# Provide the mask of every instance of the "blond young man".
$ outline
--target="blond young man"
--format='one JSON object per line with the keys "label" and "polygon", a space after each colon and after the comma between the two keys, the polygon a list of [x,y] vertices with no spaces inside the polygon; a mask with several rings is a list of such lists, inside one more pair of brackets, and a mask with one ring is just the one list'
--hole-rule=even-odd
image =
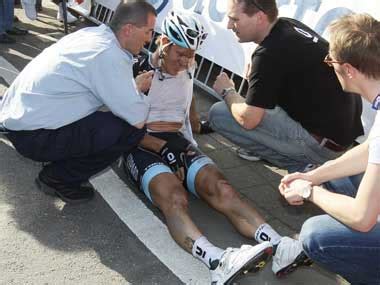
{"label": "blond young man", "polygon": [[335,160],[330,161],[316,169],[305,174],[295,173],[284,177],[279,187],[280,191],[291,205],[302,205],[305,199],[322,208],[328,214],[314,217],[304,223],[299,239],[303,242],[303,247],[309,257],[326,268],[345,277],[352,284],[380,284],[380,225],[379,221],[380,209],[380,119],[379,111],[380,100],[380,22],[369,15],[361,14],[352,14],[342,18],[330,26],[331,37],[329,54],[325,57],[325,63],[333,68],[344,90],[358,94],[371,103],[377,114],[374,125],[366,142],[354,148]]}

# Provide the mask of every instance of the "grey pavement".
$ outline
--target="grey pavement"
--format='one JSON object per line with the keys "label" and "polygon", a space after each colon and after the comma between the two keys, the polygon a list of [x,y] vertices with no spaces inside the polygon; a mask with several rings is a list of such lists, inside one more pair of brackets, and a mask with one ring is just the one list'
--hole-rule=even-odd
{"label": "grey pavement", "polygon": [[[182,284],[181,280],[156,256],[122,220],[99,193],[94,200],[86,204],[75,206],[69,206],[59,200],[49,197],[38,191],[34,183],[34,179],[40,169],[40,165],[22,157],[15,152],[4,137],[0,138],[0,284]],[[277,188],[280,179],[287,172],[262,162],[249,162],[236,157],[235,146],[216,133],[208,135],[197,136],[197,140],[202,150],[213,159],[232,184],[244,198],[251,200],[271,225],[284,235],[293,235],[298,233],[303,223],[308,217],[323,213],[310,203],[300,207],[291,207],[280,197]],[[16,45],[0,45],[0,56],[20,70],[44,48],[63,36],[63,26],[55,19],[56,7],[48,1],[43,1],[44,9],[37,21],[31,22],[25,18],[21,9],[15,9],[21,20],[20,26],[30,29],[32,33],[19,39]],[[238,235],[231,225],[221,215],[210,209],[201,201],[190,196],[190,209],[193,219],[211,241],[221,247],[236,246],[253,242]],[[236,284],[286,284],[348,284],[340,278],[314,265],[310,268],[303,268],[283,279],[278,279],[272,275],[270,263],[262,272],[242,278]],[[215,99],[197,88],[196,93],[198,110],[204,117]],[[146,201],[145,197],[134,189],[130,189],[159,220],[163,221],[162,215]],[[0,68],[0,96],[4,93],[8,85]],[[126,180],[123,174],[116,164],[112,167],[124,182]],[[71,27],[71,31],[89,24],[83,21],[75,27]]]}

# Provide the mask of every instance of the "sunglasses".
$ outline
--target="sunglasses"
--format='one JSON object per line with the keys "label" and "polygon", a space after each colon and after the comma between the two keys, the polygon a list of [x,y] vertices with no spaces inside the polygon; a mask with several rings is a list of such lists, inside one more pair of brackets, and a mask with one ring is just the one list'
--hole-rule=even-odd
{"label": "sunglasses", "polygon": [[325,62],[328,66],[333,67],[333,65],[334,63],[339,64],[341,64],[339,65],[343,64],[343,62],[337,61],[331,58],[330,54],[328,53],[324,59],[324,64]]}

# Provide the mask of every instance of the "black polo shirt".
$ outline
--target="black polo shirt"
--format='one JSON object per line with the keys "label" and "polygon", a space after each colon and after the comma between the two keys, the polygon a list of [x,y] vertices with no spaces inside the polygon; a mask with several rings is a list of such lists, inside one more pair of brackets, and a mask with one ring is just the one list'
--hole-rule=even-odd
{"label": "black polo shirt", "polygon": [[341,87],[333,69],[322,61],[328,52],[328,42],[315,32],[299,21],[287,18],[279,18],[270,33],[258,47],[252,55],[251,70],[249,77],[249,87],[246,99],[246,104],[267,109],[273,109],[277,105],[284,109],[292,119],[298,122],[311,133],[328,138],[343,146],[348,146],[359,136],[363,134],[363,130],[361,122],[362,102],[360,96],[344,92]]}

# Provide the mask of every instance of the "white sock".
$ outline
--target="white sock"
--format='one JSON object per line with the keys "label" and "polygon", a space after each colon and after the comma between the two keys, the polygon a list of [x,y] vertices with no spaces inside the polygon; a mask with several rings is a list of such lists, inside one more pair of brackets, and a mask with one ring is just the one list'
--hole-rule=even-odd
{"label": "white sock", "polygon": [[281,238],[281,237],[269,224],[265,223],[260,225],[255,233],[255,240],[260,243],[267,241],[268,241],[274,246],[278,244],[280,242]]}
{"label": "white sock", "polygon": [[212,261],[220,259],[222,254],[224,250],[220,248],[215,246],[208,241],[206,237],[202,236],[201,235],[194,243],[192,251],[192,255],[201,261],[210,269]]}

